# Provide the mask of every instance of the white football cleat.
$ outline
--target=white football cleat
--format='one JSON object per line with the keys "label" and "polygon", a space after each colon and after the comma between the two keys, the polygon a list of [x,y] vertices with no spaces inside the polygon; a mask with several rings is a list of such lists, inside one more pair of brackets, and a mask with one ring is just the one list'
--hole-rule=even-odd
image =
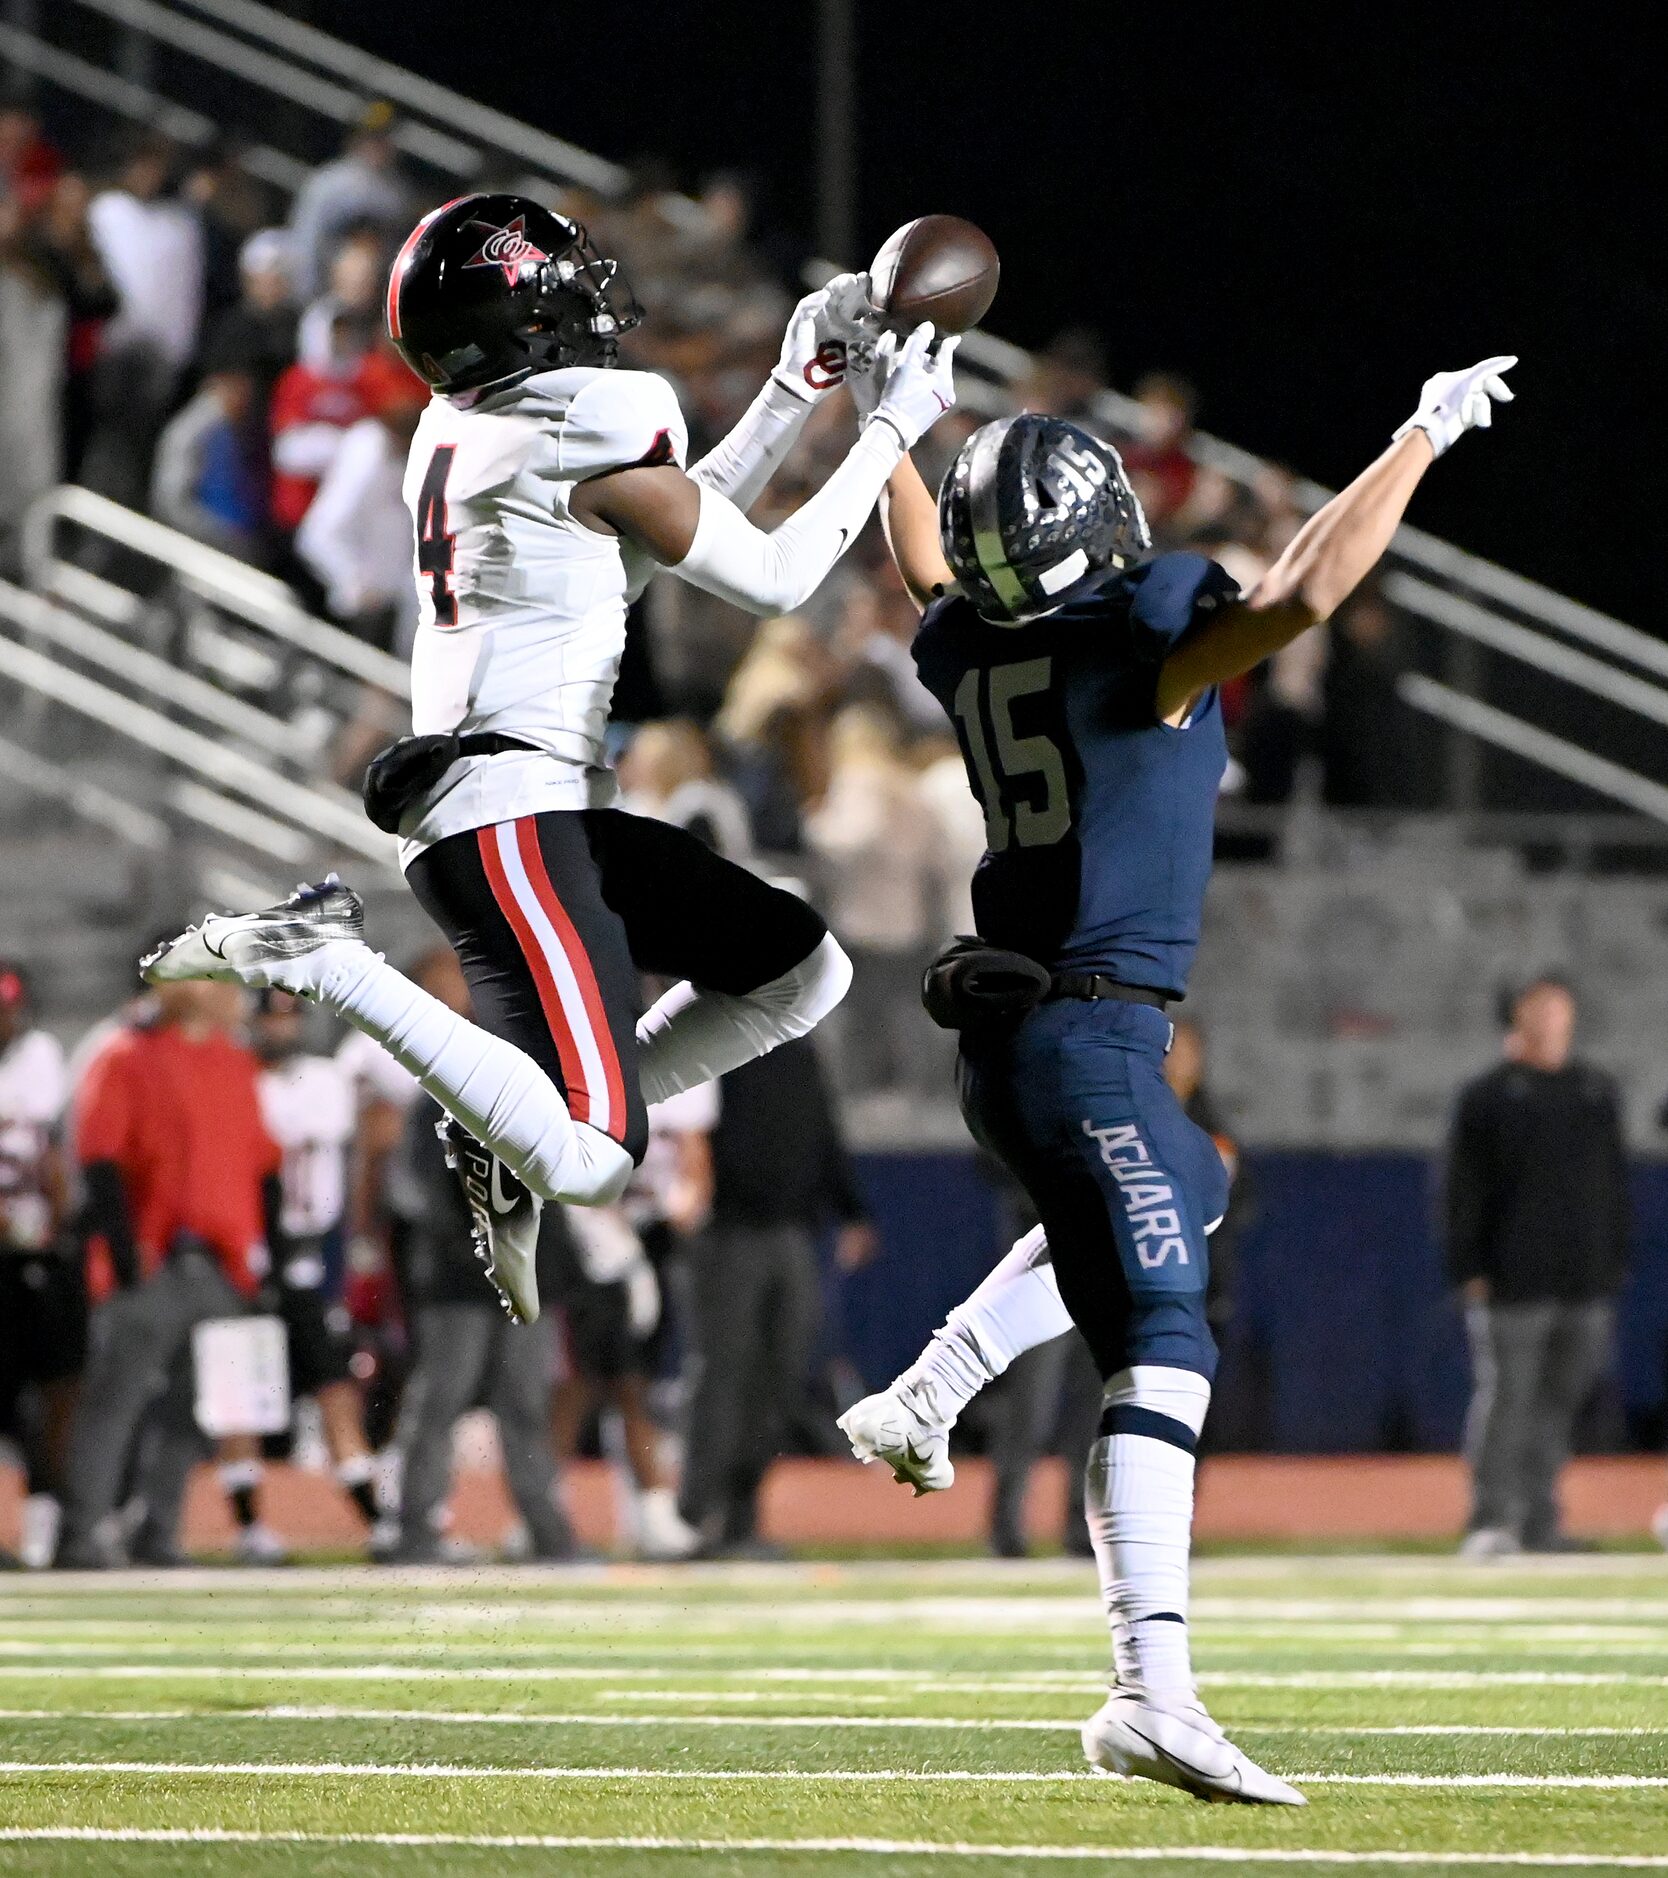
{"label": "white football cleat", "polygon": [[1196,1697],[1158,1698],[1138,1690],[1113,1690],[1106,1703],[1084,1724],[1080,1735],[1089,1764],[1104,1772],[1172,1785],[1205,1800],[1298,1806],[1308,1804],[1303,1794],[1255,1764],[1229,1741]]}
{"label": "white football cleat", "polygon": [[290,1549],[274,1530],[259,1520],[247,1527],[240,1528],[235,1541],[235,1557],[240,1564],[255,1566],[275,1566],[287,1564],[290,1560]]}
{"label": "white football cleat", "polygon": [[305,997],[314,991],[312,971],[304,961],[332,941],[363,941],[363,903],[333,873],[322,884],[302,885],[282,904],[245,915],[210,915],[142,959],[141,974],[152,985],[198,978],[234,982],[256,989],[276,986]]}
{"label": "white football cleat", "polygon": [[542,1201],[489,1149],[482,1145],[454,1118],[447,1116],[436,1125],[449,1165],[458,1176],[472,1216],[474,1249],[507,1314],[520,1323],[531,1324],[539,1318],[540,1304],[536,1268]]}
{"label": "white football cleat", "polygon": [[937,1413],[930,1384],[899,1381],[885,1390],[862,1399],[836,1421],[849,1440],[855,1457],[866,1464],[877,1459],[891,1467],[895,1480],[912,1486],[916,1497],[952,1486],[955,1472],[948,1453],[948,1424]]}
{"label": "white football cleat", "polygon": [[675,1562],[691,1557],[701,1545],[701,1533],[685,1521],[678,1512],[675,1493],[669,1488],[643,1489],[637,1496],[635,1511],[635,1557],[652,1562]]}

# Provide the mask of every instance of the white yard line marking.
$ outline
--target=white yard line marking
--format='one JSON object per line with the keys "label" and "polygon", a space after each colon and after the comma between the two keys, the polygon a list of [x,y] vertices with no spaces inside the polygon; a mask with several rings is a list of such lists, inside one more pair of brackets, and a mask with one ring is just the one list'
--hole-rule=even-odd
{"label": "white yard line marking", "polygon": [[[1093,1771],[1068,1770],[752,1769],[676,1769],[620,1766],[524,1767],[446,1763],[306,1762],[15,1761],[0,1761],[0,1775],[63,1774],[219,1778],[278,1778],[581,1781],[858,1784],[881,1782],[894,1783],[1031,1785],[1092,1782],[1109,1777]],[[1315,1771],[1287,1775],[1294,1785],[1444,1789],[1619,1790],[1668,1788],[1668,1776],[1620,1775],[1538,1775],[1499,1773],[1448,1775],[1395,1772],[1350,1775]]]}
{"label": "white yard line marking", "polygon": [[[0,1709],[0,1722],[310,1721],[315,1722],[398,1721],[428,1725],[659,1728],[698,1726],[748,1728],[1054,1732],[1077,1734],[1083,1718],[1015,1718],[821,1714],[787,1715],[582,1713],[420,1709],[373,1707],[269,1705],[233,1710],[170,1709],[120,1710]],[[1662,1738],[1668,1729],[1637,1726],[1523,1726],[1453,1724],[1343,1725],[1240,1722],[1234,1733],[1357,1738],[1489,1737],[1582,1739],[1591,1738]]]}
{"label": "white yard line marking", "polygon": [[[0,1662],[0,1678],[29,1681],[196,1680],[297,1682],[663,1682],[672,1671],[663,1663],[658,1668],[612,1665],[433,1665],[372,1661],[334,1665],[281,1663],[167,1662],[74,1664]],[[1212,1689],[1364,1690],[1390,1688],[1433,1691],[1510,1687],[1668,1687],[1668,1675],[1615,1671],[1417,1671],[1367,1669],[1288,1672],[1205,1672],[1201,1683]],[[1104,1688],[1104,1680],[1092,1671],[937,1676],[891,1666],[871,1668],[792,1668],[772,1665],[746,1669],[703,1669],[706,1677],[755,1684],[869,1684],[895,1686],[915,1694],[1043,1693]],[[751,1693],[715,1697],[707,1691],[656,1690],[670,1699],[758,1699]]]}
{"label": "white yard line marking", "polygon": [[862,1854],[901,1857],[1112,1863],[1203,1863],[1287,1865],[1635,1870],[1668,1870],[1668,1855],[1510,1852],[1420,1852],[1401,1850],[1250,1849],[1222,1846],[1113,1847],[1102,1845],[1027,1845],[895,1840],[872,1838],[734,1839],[633,1836],[473,1835],[439,1833],[342,1833],[152,1828],[0,1827],[0,1842],[34,1842],[193,1845],[281,1844],[337,1847],[526,1849],[546,1851],[615,1850],[742,1854]]}

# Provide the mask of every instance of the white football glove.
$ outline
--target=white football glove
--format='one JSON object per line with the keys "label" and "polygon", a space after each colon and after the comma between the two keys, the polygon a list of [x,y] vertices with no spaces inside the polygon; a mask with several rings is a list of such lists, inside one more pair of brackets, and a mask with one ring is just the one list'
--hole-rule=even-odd
{"label": "white football glove", "polygon": [[960,335],[947,338],[934,347],[935,331],[930,321],[916,327],[901,344],[893,331],[884,335],[875,349],[874,369],[881,386],[878,400],[865,423],[884,422],[896,430],[908,451],[931,426],[955,405],[952,365]]}
{"label": "white football glove", "polygon": [[789,320],[781,355],[771,377],[779,386],[806,403],[814,404],[846,380],[848,348],[878,325],[878,316],[868,301],[868,276],[847,273],[835,276],[820,289],[800,300]]}
{"label": "white football glove", "polygon": [[1414,415],[1394,432],[1394,441],[1416,428],[1425,430],[1437,456],[1442,455],[1466,430],[1491,426],[1492,402],[1510,402],[1514,396],[1501,375],[1518,363],[1516,355],[1498,355],[1464,370],[1435,374],[1422,387],[1421,402]]}

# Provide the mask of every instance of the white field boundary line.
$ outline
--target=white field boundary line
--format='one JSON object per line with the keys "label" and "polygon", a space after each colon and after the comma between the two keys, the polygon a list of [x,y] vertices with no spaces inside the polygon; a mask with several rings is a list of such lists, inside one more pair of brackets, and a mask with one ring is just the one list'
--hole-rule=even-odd
{"label": "white field boundary line", "polygon": [[[291,1682],[629,1682],[659,1683],[669,1674],[667,1668],[584,1667],[531,1664],[442,1667],[424,1664],[263,1665],[214,1663],[55,1664],[0,1663],[0,1678],[25,1681],[202,1680]],[[1342,1690],[1384,1689],[1451,1690],[1510,1687],[1668,1687],[1668,1674],[1573,1671],[1410,1671],[1383,1669],[1269,1673],[1228,1671],[1200,1677],[1206,1688]],[[764,1667],[754,1670],[712,1671],[713,1676],[749,1684],[868,1684],[896,1686],[910,1693],[941,1694],[1046,1693],[1103,1689],[1105,1679],[1090,1672],[978,1677],[937,1677],[896,1669],[794,1669]],[[753,1700],[759,1696],[701,1690],[654,1689],[655,1696],[668,1699]]]}
{"label": "white field boundary line", "polygon": [[[395,1721],[429,1725],[657,1728],[716,1726],[728,1728],[837,1729],[1079,1733],[1082,1718],[990,1718],[818,1714],[790,1715],[572,1713],[272,1705],[241,1709],[64,1710],[60,1709],[0,1709],[0,1722],[23,1721],[63,1722],[284,1721],[328,1722]],[[1668,1729],[1639,1726],[1555,1726],[1441,1724],[1345,1725],[1240,1722],[1235,1733],[1357,1738],[1494,1737],[1537,1739],[1664,1738]]]}
{"label": "white field boundary line", "polygon": [[443,1848],[560,1851],[620,1851],[740,1854],[866,1854],[887,1857],[1116,1863],[1202,1863],[1287,1865],[1628,1870],[1668,1870],[1668,1855],[1510,1852],[1505,1853],[1282,1849],[1203,1846],[1113,1847],[1102,1845],[1029,1845],[897,1840],[872,1838],[728,1839],[633,1836],[473,1835],[442,1833],[327,1833],[198,1828],[0,1827],[0,1842],[192,1845],[279,1845],[435,1849]]}
{"label": "white field boundary line", "polygon": [[[0,1760],[0,1775],[110,1775],[179,1778],[255,1778],[573,1782],[748,1783],[1024,1785],[1079,1784],[1122,1778],[1096,1771],[853,1769],[676,1769],[622,1766],[524,1767],[445,1763],[293,1762],[32,1761]],[[1668,1789],[1668,1776],[1625,1775],[1540,1775],[1501,1773],[1445,1775],[1404,1772],[1348,1774],[1314,1771],[1286,1775],[1293,1784],[1314,1786],[1551,1791]]]}

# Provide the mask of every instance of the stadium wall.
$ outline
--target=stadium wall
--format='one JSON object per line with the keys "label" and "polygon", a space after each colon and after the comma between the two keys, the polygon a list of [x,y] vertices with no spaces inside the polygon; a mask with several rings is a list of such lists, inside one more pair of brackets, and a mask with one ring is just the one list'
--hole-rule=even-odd
{"label": "stadium wall", "polygon": [[[1214,1445],[1233,1450],[1315,1454],[1452,1451],[1459,1443],[1469,1382],[1462,1323],[1445,1280],[1435,1226],[1439,1168],[1428,1156],[1397,1152],[1348,1154],[1263,1150],[1245,1156],[1249,1216],[1237,1246],[1233,1316],[1224,1341]],[[886,1245],[882,1258],[846,1282],[841,1299],[843,1343],[869,1385],[878,1387],[914,1356],[924,1335],[994,1262],[1012,1234],[999,1193],[968,1154],[861,1156],[858,1168]],[[1618,1313],[1618,1359],[1614,1381],[1587,1421],[1584,1445],[1601,1449],[1661,1440],[1668,1413],[1668,1163],[1640,1162],[1632,1174],[1636,1226],[1632,1274]]]}

